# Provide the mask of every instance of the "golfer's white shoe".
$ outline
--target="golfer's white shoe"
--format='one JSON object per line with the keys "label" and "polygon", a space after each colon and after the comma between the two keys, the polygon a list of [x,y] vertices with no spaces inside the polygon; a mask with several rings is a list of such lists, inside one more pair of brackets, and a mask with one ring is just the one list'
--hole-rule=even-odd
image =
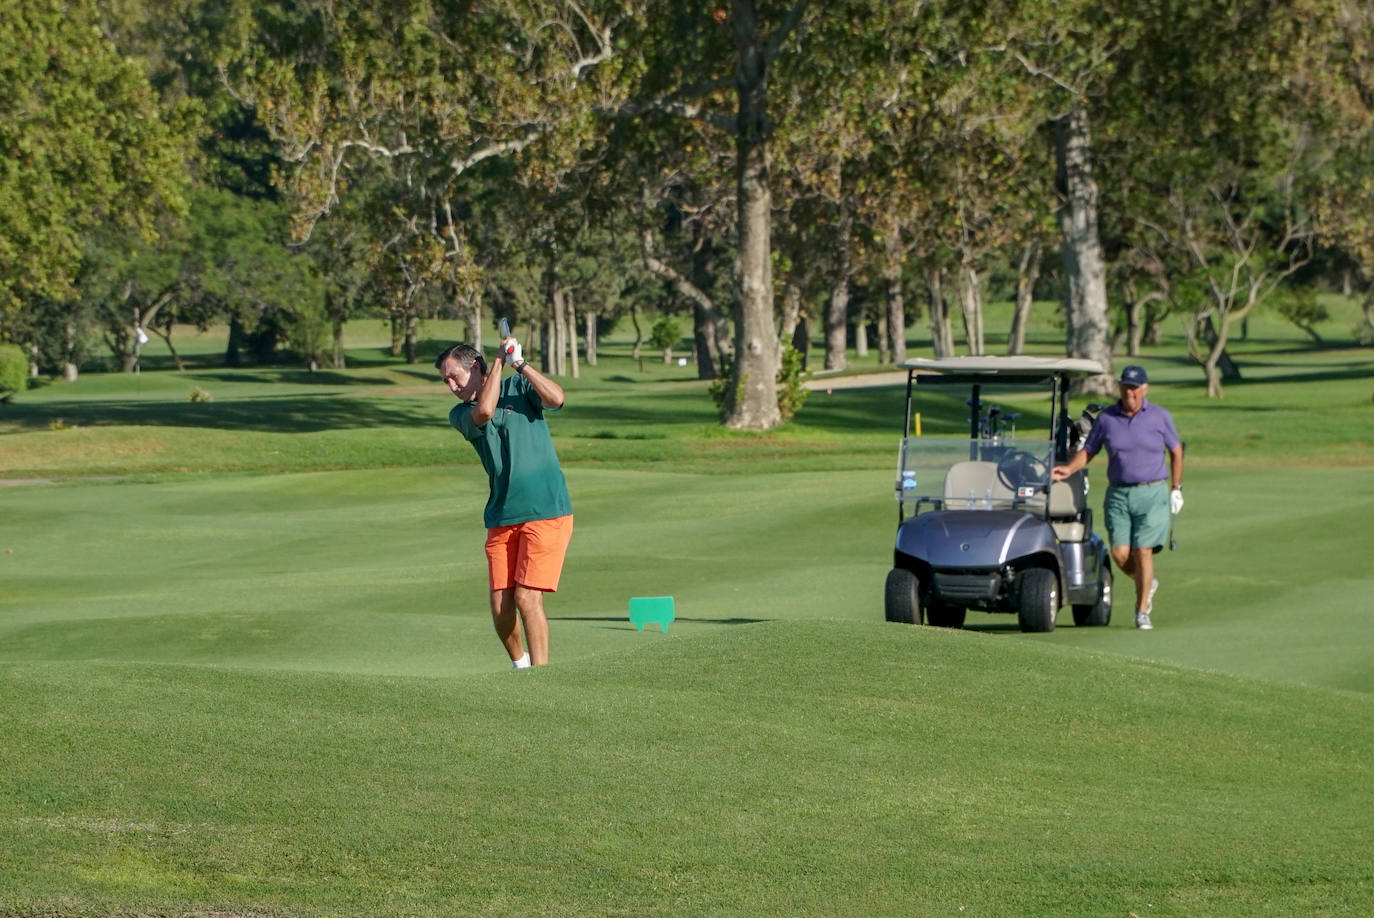
{"label": "golfer's white shoe", "polygon": [[1135,625],[1137,629],[1144,630],[1152,630],[1153,626],[1151,622],[1149,611],[1137,611],[1135,617]]}
{"label": "golfer's white shoe", "polygon": [[1152,579],[1147,598],[1146,612],[1147,616],[1147,623],[1146,627],[1148,627],[1148,614],[1153,611],[1153,598],[1158,588],[1159,584],[1158,579]]}

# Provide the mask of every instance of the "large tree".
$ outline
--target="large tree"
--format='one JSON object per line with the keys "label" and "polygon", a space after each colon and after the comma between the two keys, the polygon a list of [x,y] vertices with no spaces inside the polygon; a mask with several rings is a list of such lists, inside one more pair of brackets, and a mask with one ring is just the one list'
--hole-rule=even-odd
{"label": "large tree", "polygon": [[123,57],[98,28],[97,5],[83,0],[0,0],[0,171],[0,321],[33,298],[69,299],[81,258],[84,234],[107,220],[146,237],[154,237],[156,216],[167,207],[181,207],[186,143],[164,120],[142,64]]}

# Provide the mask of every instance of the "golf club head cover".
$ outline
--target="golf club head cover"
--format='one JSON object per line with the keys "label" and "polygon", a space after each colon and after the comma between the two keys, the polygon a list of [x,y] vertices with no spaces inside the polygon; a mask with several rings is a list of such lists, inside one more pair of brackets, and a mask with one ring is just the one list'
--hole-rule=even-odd
{"label": "golf club head cover", "polygon": [[1178,514],[1184,505],[1184,500],[1182,492],[1180,488],[1175,488],[1171,490],[1170,501],[1171,514]]}

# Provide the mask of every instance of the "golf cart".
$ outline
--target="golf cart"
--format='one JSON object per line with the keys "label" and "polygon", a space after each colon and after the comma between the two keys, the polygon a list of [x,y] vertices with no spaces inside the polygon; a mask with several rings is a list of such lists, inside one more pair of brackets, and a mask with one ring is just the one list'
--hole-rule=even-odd
{"label": "golf cart", "polygon": [[[885,613],[887,621],[962,628],[968,609],[1016,614],[1022,632],[1052,632],[1061,603],[1071,604],[1076,626],[1106,626],[1111,619],[1112,575],[1107,547],[1093,531],[1086,469],[1061,482],[1051,482],[1051,466],[1069,461],[1092,426],[1094,404],[1077,419],[1070,418],[1067,403],[1070,380],[1104,372],[1097,361],[1030,357],[957,357],[907,360],[902,366],[908,371],[905,417],[895,489],[899,512],[893,565],[885,585]],[[913,415],[913,391],[928,388],[969,390],[969,437],[920,437],[920,415]],[[1050,397],[1049,439],[1016,438],[1016,414],[988,401],[992,389],[999,400]]]}

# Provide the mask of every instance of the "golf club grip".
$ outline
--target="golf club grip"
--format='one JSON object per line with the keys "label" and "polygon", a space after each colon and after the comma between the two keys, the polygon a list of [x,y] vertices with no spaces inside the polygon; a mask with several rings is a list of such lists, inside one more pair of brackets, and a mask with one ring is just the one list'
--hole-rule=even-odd
{"label": "golf club grip", "polygon": [[[509,322],[506,317],[502,317],[499,321],[499,332],[500,336],[503,341],[511,336],[511,331]],[[503,355],[511,353],[514,348],[502,348]]]}

